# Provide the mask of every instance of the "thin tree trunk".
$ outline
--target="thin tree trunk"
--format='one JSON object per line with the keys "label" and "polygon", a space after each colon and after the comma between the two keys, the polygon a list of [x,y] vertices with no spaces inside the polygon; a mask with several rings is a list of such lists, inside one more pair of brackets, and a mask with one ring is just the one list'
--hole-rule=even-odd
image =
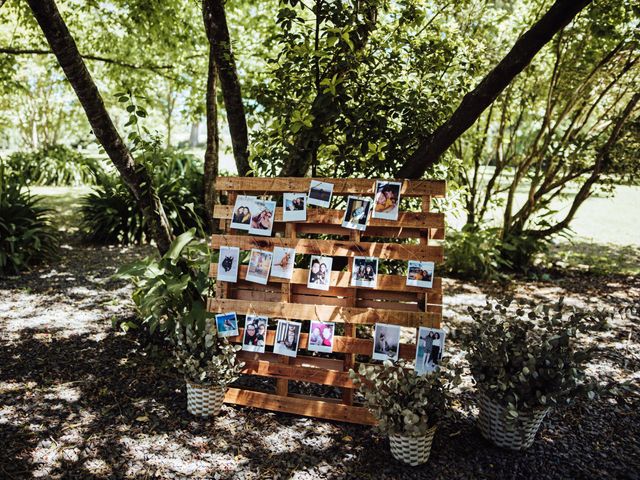
{"label": "thin tree trunk", "polygon": [[439,127],[420,144],[418,148],[399,170],[397,176],[401,178],[420,178],[427,169],[438,162],[441,156],[477,119],[482,113],[526,66],[541,49],[584,8],[591,3],[591,0],[557,0],[554,4],[540,20],[518,39],[511,50],[487,76],[470,92],[465,97],[449,119]]}
{"label": "thin tree trunk", "polygon": [[244,176],[250,176],[248,137],[248,132],[240,85],[227,24],[224,6],[224,0],[203,0],[203,17],[205,28],[209,42],[213,50],[213,55],[219,78],[230,132],[234,156],[239,175]]}
{"label": "thin tree trunk", "polygon": [[578,209],[583,202],[590,196],[592,187],[599,179],[610,160],[609,158],[611,151],[617,142],[626,122],[631,116],[634,110],[640,101],[640,93],[635,93],[623,111],[617,119],[609,137],[598,153],[594,163],[594,168],[590,176],[581,187],[576,195],[568,212],[564,219],[551,227],[541,230],[533,230],[526,232],[530,235],[536,238],[544,238],[559,232],[568,227]]}
{"label": "thin tree trunk", "polygon": [[148,223],[150,235],[155,241],[160,252],[165,253],[169,249],[173,236],[161,203],[153,187],[148,171],[141,165],[136,165],[131,153],[118,133],[105,107],[100,94],[78,51],[76,44],[58,10],[54,0],[27,0],[32,11],[60,65],[86,113],[94,134],[120,173],[126,184],[132,192]]}
{"label": "thin tree trunk", "polygon": [[218,176],[219,162],[219,136],[217,118],[217,103],[216,99],[217,83],[217,74],[214,56],[214,47],[210,44],[210,53],[208,67],[208,72],[206,98],[206,124],[207,130],[206,149],[204,159],[204,199],[205,213],[209,232],[212,233],[217,230],[213,218],[213,211],[216,200],[215,182]]}

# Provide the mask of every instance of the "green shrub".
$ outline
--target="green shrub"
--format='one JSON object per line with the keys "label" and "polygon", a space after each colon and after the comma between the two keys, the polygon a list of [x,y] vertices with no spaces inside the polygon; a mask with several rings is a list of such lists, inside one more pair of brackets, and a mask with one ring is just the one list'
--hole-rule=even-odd
{"label": "green shrub", "polygon": [[518,235],[509,235],[505,238],[500,246],[500,255],[504,263],[513,271],[521,273],[528,273],[536,263],[537,255],[548,252],[549,240],[536,238],[523,233]]}
{"label": "green shrub", "polygon": [[[173,232],[177,235],[195,227],[199,234],[204,235],[203,177],[202,165],[196,157],[183,153],[153,150],[143,154],[140,160],[146,164],[152,174],[156,191],[162,202]],[[124,244],[141,243],[148,240],[145,227],[145,220],[133,196],[119,176],[106,174],[98,177],[97,185],[92,192],[83,198],[81,207],[82,217],[81,228],[87,240],[105,244]]]}
{"label": "green shrub", "polygon": [[184,326],[189,325],[201,332],[207,320],[214,316],[206,311],[206,299],[213,284],[208,274],[212,257],[206,244],[195,242],[196,229],[191,229],[175,239],[167,253],[161,258],[149,257],[122,267],[117,271],[117,276],[132,280],[135,288],[132,297],[140,317],[139,324],[129,323],[123,325],[124,329],[131,328],[142,329],[151,336],[174,339],[177,324]]}
{"label": "green shrub", "polygon": [[16,273],[39,261],[55,257],[58,246],[57,232],[50,222],[50,210],[41,206],[39,198],[31,195],[21,182],[21,178],[5,175],[0,161],[0,274]]}
{"label": "green shrub", "polygon": [[86,184],[94,184],[98,175],[102,170],[98,160],[84,155],[63,145],[50,145],[34,151],[15,152],[7,158],[6,168],[11,174],[22,177],[25,183],[31,185],[66,186],[74,186]]}
{"label": "green shrub", "polygon": [[472,278],[485,279],[498,277],[501,269],[509,266],[508,262],[501,257],[500,230],[497,228],[482,229],[466,226],[460,231],[447,232],[446,249],[445,248],[446,258],[444,266],[446,273],[464,278]]}
{"label": "green shrub", "polygon": [[473,320],[468,331],[464,332],[462,342],[471,371],[479,390],[491,399],[507,409],[508,420],[517,420],[519,412],[569,403],[582,394],[592,399],[599,393],[616,393],[617,386],[598,385],[597,380],[586,372],[586,366],[594,355],[596,347],[582,347],[576,342],[579,332],[602,329],[611,314],[604,312],[566,311],[561,298],[555,305],[543,305],[537,302],[515,304],[510,300],[489,303],[480,310],[468,308]]}

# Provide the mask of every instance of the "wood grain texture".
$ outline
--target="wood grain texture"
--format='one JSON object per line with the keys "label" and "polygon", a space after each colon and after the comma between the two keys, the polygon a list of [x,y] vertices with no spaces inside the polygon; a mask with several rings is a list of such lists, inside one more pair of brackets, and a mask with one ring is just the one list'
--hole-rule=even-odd
{"label": "wood grain texture", "polygon": [[285,397],[268,393],[230,388],[225,395],[225,403],[237,404],[270,410],[351,423],[374,425],[377,423],[367,408],[357,406],[351,406],[325,400],[318,397],[290,396]]}
{"label": "wood grain texture", "polygon": [[[375,288],[360,287],[359,292],[381,291],[398,292],[433,293],[441,293],[442,289],[442,281],[440,277],[434,277],[433,288],[429,289],[412,286],[406,286],[406,276],[378,274],[377,285]],[[336,290],[330,294],[342,296],[347,295],[350,288],[351,277],[350,272],[332,272],[330,283],[331,287],[344,290]],[[307,286],[308,274],[308,269],[294,269],[291,280],[274,277],[269,278],[269,284],[287,283]],[[240,265],[238,279],[246,278],[247,266]],[[264,286],[257,284],[240,280],[238,286],[242,285],[259,288]],[[210,269],[210,277],[217,277],[217,264],[211,264]],[[312,288],[304,291],[296,290],[301,293],[311,293]],[[314,291],[319,295],[327,292],[321,291]],[[280,287],[271,289],[277,291]]]}
{"label": "wood grain texture", "polygon": [[209,300],[208,305],[209,311],[214,313],[229,312],[235,312],[240,315],[251,314],[267,316],[271,318],[285,319],[312,320],[328,322],[344,322],[358,324],[388,323],[408,327],[428,326],[433,327],[440,327],[441,314],[430,312],[416,312],[398,311],[367,308],[333,306],[323,305],[285,304],[279,302],[272,302],[214,298]]}
{"label": "wood grain texture", "polygon": [[271,250],[275,247],[282,247],[295,248],[297,254],[306,254],[349,257],[358,256],[368,256],[383,259],[432,261],[437,263],[443,261],[444,257],[443,247],[420,244],[383,243],[369,242],[359,242],[336,240],[304,239],[296,239],[242,235],[223,235],[217,234],[211,236],[211,245],[212,249],[218,249],[222,246],[235,246],[243,250],[258,249]]}
{"label": "wood grain texture", "polygon": [[[220,191],[238,191],[262,195],[286,192],[308,192],[311,178],[291,177],[256,178],[251,177],[218,177],[215,188]],[[368,195],[373,196],[375,188],[376,179],[346,178],[341,179],[329,178],[316,178],[312,179],[334,184],[333,195]],[[446,193],[446,182],[437,180],[399,180],[385,179],[389,181],[402,182],[401,196],[416,197],[427,195],[435,197],[444,197]]]}
{"label": "wood grain texture", "polygon": [[[413,229],[430,228],[444,228],[444,214],[438,213],[426,213],[420,212],[400,211],[397,221],[373,218],[370,218],[367,226],[367,230],[371,227],[388,227],[392,229],[413,228]],[[337,225],[341,226],[344,215],[344,210],[320,209],[311,209],[310,207],[307,211],[307,218],[306,222],[294,222],[296,223]],[[215,205],[213,217],[216,219],[231,219],[233,212],[233,205]],[[283,211],[282,207],[276,207],[275,222],[279,223],[283,221],[282,217]],[[349,235],[350,229],[340,227],[345,235]]]}

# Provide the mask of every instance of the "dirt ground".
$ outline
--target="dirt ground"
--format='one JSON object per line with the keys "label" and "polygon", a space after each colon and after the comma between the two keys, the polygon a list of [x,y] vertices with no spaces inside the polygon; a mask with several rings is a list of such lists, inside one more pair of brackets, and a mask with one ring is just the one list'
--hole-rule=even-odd
{"label": "dirt ground", "polygon": [[[476,410],[473,389],[464,388],[454,418],[439,426],[429,463],[420,467],[405,467],[390,456],[387,440],[370,428],[225,405],[219,418],[199,420],[187,414],[184,382],[173,372],[142,352],[134,336],[123,334],[111,326],[134,315],[128,285],[110,278],[119,265],[151,252],[143,248],[89,247],[71,243],[64,246],[61,260],[21,276],[0,279],[0,478],[155,478],[276,479],[561,478],[640,478],[640,401],[635,397],[620,405],[609,401],[583,402],[553,411],[546,420],[532,449],[522,453],[505,451],[495,447],[481,437],[475,425]],[[595,277],[582,274],[560,278],[551,273],[551,281],[536,283],[517,281],[505,286],[446,280],[445,324],[453,333],[447,348],[453,355],[460,355],[454,332],[468,320],[465,311],[469,305],[483,305],[487,294],[510,292],[547,302],[565,294],[568,303],[604,307],[620,306],[640,297],[640,279],[633,277]],[[639,379],[640,347],[637,319],[617,320],[611,329],[597,334],[599,357],[592,370],[602,378]]]}

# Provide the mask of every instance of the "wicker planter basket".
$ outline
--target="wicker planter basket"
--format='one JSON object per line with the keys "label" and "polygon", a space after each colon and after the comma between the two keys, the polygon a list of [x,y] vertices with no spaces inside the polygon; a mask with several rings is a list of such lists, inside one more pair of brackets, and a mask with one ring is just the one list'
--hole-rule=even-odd
{"label": "wicker planter basket", "polygon": [[217,386],[208,386],[192,383],[187,380],[187,409],[189,413],[199,416],[214,416],[218,414],[222,406],[226,390],[225,388]]}
{"label": "wicker planter basket", "polygon": [[412,466],[416,466],[426,463],[429,457],[434,436],[436,429],[435,425],[428,430],[424,436],[389,435],[391,453],[396,459]]}
{"label": "wicker planter basket", "polygon": [[478,422],[481,432],[484,437],[500,447],[516,450],[522,450],[528,448],[532,445],[536,435],[543,420],[550,409],[546,408],[524,413],[518,412],[519,416],[517,422],[512,425],[508,425],[505,420],[506,409],[488,398],[485,394],[479,394],[479,413]]}

